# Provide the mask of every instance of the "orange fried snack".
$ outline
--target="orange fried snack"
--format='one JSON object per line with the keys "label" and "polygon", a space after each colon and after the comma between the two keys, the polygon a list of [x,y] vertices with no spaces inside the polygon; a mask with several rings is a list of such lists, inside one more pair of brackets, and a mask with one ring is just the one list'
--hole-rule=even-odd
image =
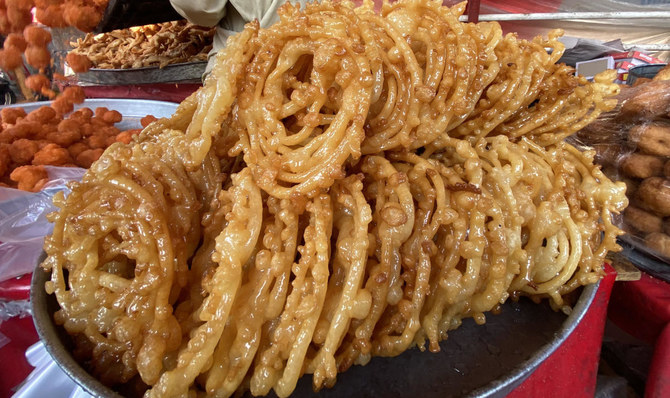
{"label": "orange fried snack", "polygon": [[[0,179],[4,185],[25,190],[38,190],[44,184],[37,184],[39,179],[27,176],[36,174],[38,169],[23,169],[15,174],[15,179],[11,178],[12,172],[22,166],[39,166],[48,165],[69,167],[74,166],[87,168],[101,156],[107,147],[117,142],[129,142],[141,129],[121,131],[114,125],[122,120],[122,115],[117,111],[102,107],[92,110],[86,107],[71,112],[75,102],[83,102],[85,92],[79,87],[69,87],[49,106],[43,106],[27,114],[23,108],[5,108],[0,111]],[[38,75],[29,81],[42,84]],[[144,120],[156,120],[154,116],[147,116]]]}
{"label": "orange fried snack", "polygon": [[66,57],[66,61],[73,71],[77,73],[81,73],[86,72],[91,68],[92,64],[90,60],[89,60],[87,56],[70,52]]}
{"label": "orange fried snack", "polygon": [[23,166],[16,168],[11,174],[9,178],[17,184],[18,189],[26,191],[37,192],[45,185],[48,180],[48,174],[43,166]]}

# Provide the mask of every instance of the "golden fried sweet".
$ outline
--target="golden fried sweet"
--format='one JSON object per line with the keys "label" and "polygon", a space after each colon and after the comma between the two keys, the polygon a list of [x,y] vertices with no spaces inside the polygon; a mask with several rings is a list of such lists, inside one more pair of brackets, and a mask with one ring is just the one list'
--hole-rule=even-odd
{"label": "golden fried sweet", "polygon": [[265,395],[272,390],[281,398],[291,394],[301,376],[311,373],[314,389],[333,386],[340,372],[378,356],[395,356],[414,346],[434,350],[468,316],[483,324],[487,314],[511,297],[548,298],[554,308],[567,310],[564,295],[602,278],[606,253],[620,249],[615,239],[623,233],[611,220],[628,205],[624,182],[612,183],[593,162],[595,151],[582,151],[562,140],[612,106],[617,89],[610,71],[589,82],[556,63],[563,51],[558,32],[528,42],[503,33],[496,23],[467,24],[458,22],[466,7],[462,4],[449,9],[434,1],[406,0],[383,4],[378,13],[369,1],[360,6],[327,0],[301,8],[288,3],[279,10],[280,22],[263,30],[255,20],[227,42],[203,87],[180,104],[172,117],[151,122],[135,138],[96,128],[109,114],[100,108],[80,130],[90,148],[111,137],[118,141],[106,149],[68,196],[55,196],[54,233],[46,239],[44,269],[52,274],[46,291],[55,295],[60,307],[53,319],[72,335],[90,373],[110,386],[144,383],[146,397]]}
{"label": "golden fried sweet", "polygon": [[634,95],[626,100],[623,104],[620,110],[622,117],[628,118],[634,120],[644,119],[651,120],[659,116],[663,116],[667,114],[670,108],[670,93],[668,89],[669,82],[660,80],[656,80],[639,87],[642,89],[635,91]]}
{"label": "golden fried sweet", "polygon": [[661,232],[663,228],[662,229],[663,220],[659,217],[644,210],[633,206],[628,206],[624,213],[625,222],[628,226],[632,227],[634,232],[640,232],[644,234],[654,232]]}
{"label": "golden fried sweet", "polygon": [[653,250],[661,255],[665,257],[670,257],[670,236],[660,232],[655,232],[646,236],[645,241],[647,247]]}
{"label": "golden fried sweet", "polygon": [[670,156],[670,125],[655,123],[651,123],[647,124],[640,124],[633,127],[630,131],[629,136],[629,140],[633,143],[644,153],[666,157]]}
{"label": "golden fried sweet", "polygon": [[670,181],[662,177],[651,177],[642,181],[636,193],[636,197],[639,201],[640,205],[649,210],[662,216],[670,216]]}
{"label": "golden fried sweet", "polygon": [[100,34],[88,34],[83,38],[71,43],[73,49],[67,56],[67,61],[74,71],[85,71],[92,67],[106,69],[115,69],[138,68],[156,66],[162,68],[171,64],[200,61],[205,61],[212,46],[214,29],[192,25],[185,20],[181,20],[117,30]]}

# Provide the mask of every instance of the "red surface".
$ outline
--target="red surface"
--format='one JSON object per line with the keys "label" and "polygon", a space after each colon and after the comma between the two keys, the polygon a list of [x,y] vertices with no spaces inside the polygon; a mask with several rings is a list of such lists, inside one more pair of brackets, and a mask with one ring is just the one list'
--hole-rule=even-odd
{"label": "red surface", "polygon": [[136,85],[114,86],[84,86],[83,88],[87,98],[117,98],[140,99],[158,100],[174,102],[181,102],[200,87],[203,85],[190,83],[182,84],[166,83],[164,84],[148,84]]}
{"label": "red surface", "polygon": [[15,389],[30,373],[33,369],[26,359],[25,354],[26,349],[39,340],[31,317],[20,318],[16,317],[0,323],[0,332],[11,340],[9,343],[0,348],[0,398],[7,398],[14,394]]}
{"label": "red surface", "polygon": [[558,12],[563,1],[550,1],[542,0],[538,1],[526,0],[507,0],[503,1],[497,0],[483,0],[482,5],[501,10],[502,12],[511,13],[547,13]]}
{"label": "red surface", "polygon": [[670,284],[643,273],[641,279],[637,281],[617,283],[614,287],[608,313],[609,319],[622,329],[631,335],[654,345],[654,356],[648,372],[645,390],[645,397],[650,398],[668,397],[670,393]]}
{"label": "red surface", "polygon": [[609,318],[619,327],[635,337],[653,344],[666,326],[670,321],[670,285],[643,272],[641,279],[636,281],[618,283],[614,285],[609,311]]}
{"label": "red surface", "polygon": [[607,275],[601,282],[593,303],[580,323],[560,348],[538,367],[519,387],[509,394],[507,398],[544,397],[569,397],[573,398],[586,397],[593,397],[595,394],[598,365],[609,299],[616,275],[615,271],[607,264]]}
{"label": "red surface", "polygon": [[670,323],[667,323],[657,340],[651,365],[648,374],[647,382],[645,390],[645,398],[656,398],[667,397],[670,392]]}
{"label": "red surface", "polygon": [[480,0],[470,0],[468,3],[467,7],[467,11],[466,11],[469,23],[478,23],[479,19],[480,11]]}
{"label": "red surface", "polygon": [[28,300],[30,292],[30,282],[32,274],[28,274],[0,282],[0,299],[11,300]]}

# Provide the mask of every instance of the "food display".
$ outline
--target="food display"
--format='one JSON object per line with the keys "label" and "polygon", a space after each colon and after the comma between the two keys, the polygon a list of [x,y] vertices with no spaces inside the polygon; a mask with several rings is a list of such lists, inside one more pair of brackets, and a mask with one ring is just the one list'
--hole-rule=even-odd
{"label": "food display", "polygon": [[0,2],[0,34],[7,36],[0,51],[0,68],[15,75],[23,94],[26,99],[33,99],[31,91],[48,96],[53,99],[57,94],[53,91],[36,90],[25,83],[26,78],[23,67],[24,59],[26,63],[39,72],[35,75],[46,79],[45,75],[52,62],[51,55],[47,46],[53,40],[47,27],[60,28],[70,26],[86,32],[92,31],[100,21],[107,6],[108,0],[66,0],[57,2],[40,0],[8,0]]}
{"label": "food display", "polygon": [[74,339],[74,357],[104,384],[149,397],[196,395],[229,396],[240,393],[290,395],[302,374],[311,374],[315,390],[335,385],[338,373],[379,356],[395,356],[414,346],[437,352],[440,342],[468,316],[481,323],[506,300],[523,296],[549,300],[555,308],[568,311],[565,295],[604,276],[603,260],[622,232],[611,221],[627,204],[624,182],[611,182],[592,161],[596,151],[581,151],[563,140],[616,105],[614,73],[597,76],[594,83],[573,75],[573,69],[556,63],[564,50],[557,31],[530,41],[503,34],[498,23],[459,23],[465,4],[448,8],[427,0],[403,0],[374,9],[370,1],[355,9],[350,3],[325,1],[302,9],[288,4],[279,9],[280,22],[264,30],[254,21],[227,42],[203,87],[180,104],[173,116],[150,124],[131,143],[113,143],[66,197],[58,193],[53,202],[61,209],[50,216],[55,229],[44,245],[47,256],[41,266],[52,275],[45,288],[61,305],[54,318]]}
{"label": "food display", "polygon": [[89,33],[83,38],[71,43],[73,50],[68,54],[67,63],[77,72],[84,72],[91,67],[103,69],[118,69],[152,67],[162,68],[168,65],[187,62],[206,61],[209,52],[212,48],[212,42],[215,28],[208,28],[197,26],[181,20],[119,30],[98,34]]}
{"label": "food display", "polygon": [[627,194],[631,204],[624,213],[623,227],[628,233],[624,238],[639,247],[649,250],[662,258],[670,258],[670,66],[658,73],[653,80],[643,81],[633,87],[626,87],[621,90],[619,107],[605,114],[578,134],[578,138],[583,142],[593,145],[598,152],[596,159],[598,163],[602,164],[606,173],[614,179],[620,179],[628,185]]}
{"label": "food display", "polygon": [[[114,125],[122,121],[122,115],[118,111],[99,106],[93,110],[87,107],[81,107],[72,113],[75,104],[84,103],[84,94],[80,87],[67,87],[57,100],[40,107],[28,113],[21,107],[7,107],[0,110],[0,186],[15,188],[26,191],[38,192],[49,180],[45,165],[87,168],[102,155],[104,149],[115,142],[129,143],[135,135],[139,134],[139,129],[122,131]],[[150,115],[140,121],[144,127],[156,119]]]}

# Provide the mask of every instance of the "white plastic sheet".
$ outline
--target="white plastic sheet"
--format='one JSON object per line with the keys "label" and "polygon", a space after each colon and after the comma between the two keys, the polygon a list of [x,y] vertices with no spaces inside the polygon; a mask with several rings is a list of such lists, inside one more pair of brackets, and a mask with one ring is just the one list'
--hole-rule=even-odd
{"label": "white plastic sheet", "polygon": [[92,396],[87,393],[78,386],[71,378],[67,376],[53,360],[44,347],[42,341],[30,346],[26,352],[26,357],[29,363],[35,368],[26,379],[19,389],[13,396],[13,398],[30,398],[41,397],[64,398],[91,398]]}
{"label": "white plastic sheet", "polygon": [[0,187],[0,243],[0,282],[33,271],[43,246],[44,237],[51,232],[52,226],[46,219],[46,215],[55,210],[52,199],[57,192],[67,190],[66,184],[71,181],[79,181],[86,170],[79,168],[73,168],[46,166],[50,181],[45,186],[42,191],[35,193],[26,192],[13,189]]}

